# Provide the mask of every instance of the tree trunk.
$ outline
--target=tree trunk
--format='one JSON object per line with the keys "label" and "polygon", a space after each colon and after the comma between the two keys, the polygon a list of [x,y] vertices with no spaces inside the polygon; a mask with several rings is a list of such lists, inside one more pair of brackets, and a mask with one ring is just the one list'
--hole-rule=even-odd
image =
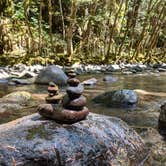
{"label": "tree trunk", "polygon": [[71,3],[71,7],[70,9],[71,13],[70,11],[69,25],[66,32],[67,32],[66,37],[67,37],[66,41],[67,39],[67,53],[69,62],[71,62],[73,55],[73,30],[75,23],[76,19],[77,7],[75,0],[73,0]]}

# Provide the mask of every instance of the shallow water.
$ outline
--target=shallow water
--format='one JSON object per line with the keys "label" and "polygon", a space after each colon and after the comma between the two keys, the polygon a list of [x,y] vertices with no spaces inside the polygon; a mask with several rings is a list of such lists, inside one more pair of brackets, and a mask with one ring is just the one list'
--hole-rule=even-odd
{"label": "shallow water", "polygon": [[[92,86],[85,86],[85,88],[84,95],[88,98],[88,102],[87,105],[91,112],[112,116],[116,116],[121,118],[126,121],[131,125],[141,125],[139,122],[141,117],[139,116],[143,116],[145,115],[147,110],[151,109],[153,104],[154,109],[158,107],[158,103],[159,103],[166,99],[162,97],[157,97],[153,99],[153,102],[148,102],[142,101],[135,107],[131,109],[117,108],[108,108],[98,104],[94,103],[90,100],[99,94],[108,91],[120,89],[139,89],[144,90],[149,92],[153,92],[166,93],[166,74],[153,73],[128,75],[122,75],[117,73],[112,76],[117,77],[117,81],[115,82],[109,82],[107,83],[103,81],[103,79],[105,75],[112,75],[110,74],[87,74],[78,76],[79,80],[81,81],[86,80],[93,77],[97,79],[98,81],[96,85]],[[24,90],[32,93],[43,94],[47,94],[47,86],[41,85],[28,85],[26,86],[0,86],[0,93],[1,97],[4,95],[14,91],[20,90]],[[24,111],[19,113],[19,112],[15,113],[14,119],[18,117],[27,115],[34,111]],[[61,88],[60,90],[61,92],[65,92],[65,88]],[[129,120],[127,119],[131,119],[131,116],[133,120]],[[8,121],[6,118],[4,122]],[[11,117],[7,117],[10,119],[11,121]],[[142,126],[144,126],[143,122]]]}
{"label": "shallow water", "polygon": [[[88,100],[87,106],[91,112],[111,116],[121,117],[120,118],[125,121],[139,133],[142,137],[147,145],[152,149],[153,153],[152,158],[153,158],[152,163],[156,166],[161,166],[166,165],[166,144],[163,140],[163,137],[160,136],[157,130],[158,119],[159,113],[159,107],[162,102],[166,100],[166,73],[152,73],[142,74],[126,75],[122,75],[117,73],[112,76],[117,77],[117,81],[110,83],[103,82],[104,75],[111,75],[109,74],[91,74],[81,75],[77,77],[82,81],[86,80],[93,77],[99,80],[95,86],[85,86],[84,95]],[[155,95],[139,95],[139,102],[136,107],[130,108],[108,108],[104,106],[97,104],[93,103],[91,99],[101,93],[106,91],[117,90],[119,89],[138,89],[143,90]],[[14,91],[19,91],[23,90],[35,94],[47,94],[47,86],[39,85],[30,85],[26,86],[0,86],[0,97],[4,96],[4,95]],[[26,108],[20,111],[20,110],[7,114],[0,115],[0,124],[34,113],[36,110],[36,106],[28,108]],[[65,92],[65,88],[61,88],[59,92]]]}

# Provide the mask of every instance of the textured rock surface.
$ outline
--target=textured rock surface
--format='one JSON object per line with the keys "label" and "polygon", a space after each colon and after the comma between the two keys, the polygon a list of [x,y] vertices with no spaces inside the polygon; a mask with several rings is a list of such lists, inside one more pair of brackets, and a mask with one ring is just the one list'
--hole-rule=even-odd
{"label": "textured rock surface", "polygon": [[38,106],[37,110],[41,116],[42,115],[45,118],[54,120],[54,121],[59,123],[62,124],[72,124],[80,121],[85,119],[86,117],[89,113],[89,111],[87,107],[83,107],[82,110],[76,111],[77,110],[72,110],[67,108],[63,108],[61,104],[42,104]]}
{"label": "textured rock surface", "polygon": [[21,166],[31,166],[29,165],[38,166],[53,166],[57,165],[78,166],[83,165],[81,166],[94,165],[98,166],[119,165],[138,165],[142,163],[145,159],[147,157],[148,151],[145,146],[138,134],[128,127],[124,122],[117,118],[113,117],[108,117],[100,115],[95,114],[91,114],[86,118],[88,119],[72,125],[59,125],[53,121],[47,120],[42,119],[39,114],[35,114],[10,122],[6,124],[0,125],[0,131],[1,135],[0,140],[0,165],[9,166],[13,165],[13,162]]}
{"label": "textured rock surface", "polygon": [[66,91],[69,97],[69,98],[74,99],[80,97],[84,90],[84,86],[80,84],[76,87],[69,86]]}
{"label": "textured rock surface", "polygon": [[160,114],[159,117],[158,126],[161,134],[165,136],[166,138],[166,102],[161,106],[160,110]]}
{"label": "textured rock surface", "polygon": [[35,81],[38,84],[49,84],[50,81],[51,83],[51,81],[58,85],[62,86],[66,84],[67,82],[67,77],[65,73],[64,74],[63,70],[58,67],[54,65],[51,65],[40,72]]}
{"label": "textured rock surface", "polygon": [[15,91],[17,92],[13,92],[7,95],[2,98],[4,102],[5,101],[10,102],[14,102],[20,104],[24,104],[28,102],[32,97],[30,93],[25,91]]}
{"label": "textured rock surface", "polygon": [[123,106],[124,108],[124,106],[129,107],[127,106],[132,106],[138,102],[138,96],[136,92],[132,90],[124,89],[122,90],[121,90],[106,92],[104,93],[99,95],[93,99],[94,102],[104,104],[102,105],[111,106],[115,106],[119,107]]}

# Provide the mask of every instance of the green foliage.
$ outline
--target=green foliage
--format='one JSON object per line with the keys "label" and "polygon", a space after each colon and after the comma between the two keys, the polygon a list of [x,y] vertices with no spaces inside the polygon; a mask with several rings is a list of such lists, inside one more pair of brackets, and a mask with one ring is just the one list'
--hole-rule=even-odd
{"label": "green foliage", "polygon": [[18,3],[14,5],[15,9],[15,13],[13,14],[12,19],[20,20],[24,20],[25,19],[24,14],[23,2],[18,2]]}
{"label": "green foliage", "polygon": [[[132,0],[114,1],[77,0],[77,1],[67,0],[55,1],[51,0],[51,8],[49,8],[47,0],[40,1],[30,0],[25,2],[20,0],[15,1],[3,0],[0,3],[0,14],[8,17],[9,22],[0,24],[0,45],[1,49],[4,54],[0,55],[1,65],[8,64],[13,64],[21,62],[29,64],[40,63],[42,64],[51,63],[65,64],[68,60],[68,55],[72,57],[72,63],[77,62],[103,64],[101,63],[126,62],[141,62],[145,63],[149,62],[153,63],[158,62],[165,62],[165,46],[166,34],[164,26],[165,21],[164,10],[165,2],[161,0],[152,0],[140,1]],[[68,40],[71,34],[71,44],[73,48],[73,54],[69,55],[68,50],[69,43]],[[72,10],[76,10],[76,15],[71,15]],[[68,29],[71,29],[70,35],[67,34]],[[62,11],[60,9],[60,3],[61,1]],[[72,4],[76,4],[73,7]]]}

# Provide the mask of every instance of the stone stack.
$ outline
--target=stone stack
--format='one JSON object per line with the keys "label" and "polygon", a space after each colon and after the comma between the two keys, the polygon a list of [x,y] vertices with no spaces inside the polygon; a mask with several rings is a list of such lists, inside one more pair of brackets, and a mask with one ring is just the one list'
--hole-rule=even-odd
{"label": "stone stack", "polygon": [[61,94],[59,94],[59,89],[57,85],[55,83],[51,82],[50,81],[48,88],[48,95],[45,99],[47,103],[54,104],[59,104],[63,97],[63,95]]}
{"label": "stone stack", "polygon": [[67,66],[66,68],[65,66],[65,71],[66,75],[70,78],[75,78],[76,76],[76,74],[73,68]]}
{"label": "stone stack", "polygon": [[[67,94],[64,98],[63,102],[63,106],[66,110],[67,109],[74,111],[82,111],[85,107],[86,103],[86,99],[82,94],[84,90],[84,89],[83,85],[81,85],[79,80],[73,77],[71,78],[69,78],[67,82],[69,86],[68,85],[67,91],[66,89]],[[72,76],[74,75],[73,73]]]}
{"label": "stone stack", "polygon": [[68,81],[67,79],[68,86],[66,91],[67,93],[64,97],[62,101],[63,102],[60,102],[62,97],[58,95],[58,88],[54,85],[51,83],[48,88],[49,95],[46,98],[47,103],[51,103],[49,104],[42,104],[38,107],[38,111],[40,115],[47,118],[52,119],[59,123],[63,123],[70,124],[78,122],[85,119],[89,112],[88,108],[84,106],[86,105],[86,99],[82,94],[84,89],[83,85],[81,85],[79,80],[75,78],[76,74],[75,75],[74,71],[70,70],[67,74],[69,77]]}

